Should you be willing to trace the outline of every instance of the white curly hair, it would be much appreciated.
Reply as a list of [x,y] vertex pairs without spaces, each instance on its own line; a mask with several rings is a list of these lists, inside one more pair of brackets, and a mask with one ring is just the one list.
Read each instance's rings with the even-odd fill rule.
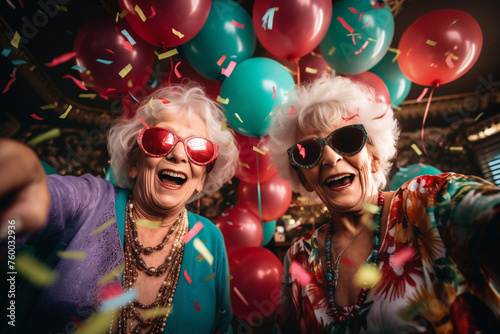
[[[188,82],[181,85],[174,85],[159,88],[142,101],[137,110],[137,114],[148,126],[153,126],[172,115],[185,117],[189,119],[193,115],[197,115],[206,122],[208,133],[208,138],[219,145],[219,153],[212,170],[208,173],[202,192],[198,195],[193,194],[187,202],[190,202],[206,194],[212,193],[221,188],[223,184],[232,178],[237,167],[238,151],[233,131],[228,128],[222,132],[222,123],[226,120],[219,104],[211,100],[196,83]],[[137,135],[144,125],[138,118],[128,119],[119,119],[112,124],[108,134],[108,147],[114,179],[118,187],[132,189],[134,181],[128,176],[129,166],[133,165],[140,149],[137,143]],[[169,101],[166,105],[161,99]]]
[[[368,134],[367,148],[372,155],[377,156],[380,160],[380,167],[378,172],[372,175],[377,189],[384,189],[392,164],[392,160],[397,152],[396,144],[400,129],[391,107],[383,103],[377,102],[373,91],[370,87],[345,77],[337,76],[319,78],[308,84],[300,87],[291,97],[288,103],[282,105],[273,111],[273,118],[271,127],[269,131],[270,138],[269,149],[273,164],[283,178],[290,181],[292,191],[299,192],[316,203],[321,202],[315,192],[309,192],[302,186],[297,172],[288,160],[287,149],[296,143],[295,138],[298,129],[306,133],[327,131],[332,131],[331,125],[343,122],[342,117],[347,118],[355,117],[348,124],[363,124]],[[290,117],[290,110],[293,105],[293,113]]]

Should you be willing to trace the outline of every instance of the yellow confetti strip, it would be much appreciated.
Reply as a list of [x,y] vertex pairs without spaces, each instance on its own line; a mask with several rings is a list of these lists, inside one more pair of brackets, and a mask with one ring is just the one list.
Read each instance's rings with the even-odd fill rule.
[[55,128],[48,131],[37,136],[26,143],[29,146],[33,147],[44,141],[51,139],[57,138],[57,137],[61,136],[61,132],[59,128]]
[[412,50],[412,48],[410,48],[407,53],[406,56],[408,57],[410,53]]
[[286,66],[282,65],[285,69],[286,70],[291,74],[294,75],[298,74],[297,73],[296,71],[292,71],[291,69]]
[[120,18],[124,18],[128,13],[127,10],[123,10],[125,11],[122,11],[119,15]]
[[181,39],[184,37],[184,33],[183,35],[182,33],[178,31],[173,28],[172,29],[172,33],[177,36]]
[[336,48],[334,47],[332,47],[328,52],[327,54],[329,55],[333,55],[334,51],[335,53]]
[[400,107],[395,105],[391,105],[392,108],[396,110],[400,111],[403,109]]
[[216,276],[216,273],[215,272],[211,274],[205,278],[205,281],[208,281]]
[[73,334],[86,334],[103,333],[107,332],[111,323],[112,319],[112,311],[106,312],[99,312],[94,314],[85,321],[82,326],[77,329]]
[[40,262],[35,258],[27,253],[22,253],[17,256],[16,268],[18,272],[26,278],[30,282],[35,285],[40,287],[44,287],[48,286],[54,282],[57,277],[57,273],[44,264]]
[[463,147],[453,146],[449,147],[449,150],[454,151],[462,151],[463,149]]
[[16,48],[20,47],[19,46],[19,44],[21,37],[17,31],[16,31],[11,41],[11,45],[15,47]]
[[160,60],[171,57],[178,54],[178,51],[175,47],[174,49],[168,51],[160,54],[158,54],[158,59]]
[[82,251],[58,251],[57,254],[58,257],[69,259],[86,259],[86,252]]
[[236,116],[241,123],[244,123],[238,114],[238,113],[233,114]]
[[119,14],[117,11],[116,15],[115,22],[118,22],[119,18]]
[[193,245],[196,250],[201,254],[211,267],[212,263],[213,265],[213,260],[214,260],[213,256],[208,250],[204,244],[199,238],[195,238],[193,242]]
[[65,119],[71,110],[72,109],[72,105],[69,105],[65,113],[58,117],[64,119]]
[[154,110],[153,104],[152,103],[153,99],[152,96],[149,102],[149,104],[152,110],[153,109]]
[[419,148],[414,142],[411,146],[411,147],[416,153],[416,154],[420,156],[421,154],[422,156],[422,152]]
[[276,13],[279,9],[279,7],[275,7],[275,11]]
[[128,80],[127,85],[129,88],[132,88],[133,85],[132,80]]
[[113,218],[111,219],[100,226],[92,232],[92,235],[98,234],[99,233],[105,229],[115,221],[115,218]]
[[101,278],[98,283],[101,285],[105,284],[111,281],[115,278],[119,276],[124,269],[125,268],[125,264],[123,263],[118,267],[114,269],[113,269],[107,273],[102,277]]
[[66,6],[56,5],[57,8],[62,11],[67,12],[67,8]]
[[379,270],[375,267],[371,265],[362,265],[358,270],[355,275],[354,280],[355,278],[355,283],[359,286],[366,286],[367,288],[371,288],[376,285],[379,280],[380,280],[382,276]]
[[317,74],[318,73],[318,69],[311,68],[306,66],[305,71],[307,73],[313,74]]
[[374,42],[378,42],[376,40],[372,38],[368,38],[368,40]]
[[363,209],[364,209],[369,212],[373,214],[377,214],[379,211],[380,210],[379,207],[368,202],[363,202],[362,205]]
[[392,61],[393,64],[397,59],[401,53],[402,52],[398,49],[392,48],[390,48],[387,50],[396,54]]
[[371,218],[366,215],[365,215],[361,217],[361,222],[365,225],[371,230],[374,230],[375,226],[372,218]]
[[272,166],[272,164],[270,164],[267,166],[267,170],[269,170]]
[[451,59],[455,61],[459,59],[459,57],[455,55],[452,53],[451,52],[450,57]]
[[161,223],[161,221],[152,221],[144,219],[137,219],[136,221],[136,225],[138,226],[145,227],[151,229],[157,229],[160,227]]
[[132,68],[131,64],[129,64],[123,68],[119,73],[119,74],[123,79],[132,69]]
[[50,105],[45,105],[40,107],[40,109],[45,110],[49,109],[53,109],[56,107],[52,104],[48,104]]
[[93,100],[96,96],[98,94],[79,94],[79,98],[89,98]]
[[140,17],[143,22],[147,21],[146,20],[146,18],[141,8],[137,5],[136,4],[135,8],[134,8],[137,13]]
[[164,316],[171,313],[172,311],[172,306],[168,306],[170,307],[162,307],[146,310],[140,315],[146,320],[149,319],[152,319],[159,316]]
[[428,45],[435,46],[437,43],[436,42],[431,40],[427,40],[426,43]]
[[266,120],[270,117],[272,116],[272,110],[268,115],[269,116],[265,116],[267,117],[263,120]]
[[474,121],[477,121],[480,117],[481,119],[481,117],[484,113],[485,112],[481,112],[475,119]]
[[200,254],[198,254],[196,258],[197,262],[200,262],[204,260],[204,257]]
[[254,146],[253,145],[253,149],[254,151],[259,153],[263,155],[266,155],[266,152],[261,150],[258,148]]
[[225,120],[222,120],[221,125],[221,131],[225,131],[227,128],[227,120],[223,119]]
[[218,96],[217,97],[216,101],[222,104],[228,104],[229,102],[229,98],[223,99],[222,97]]
[[239,165],[247,168],[250,169],[250,166],[246,163],[244,163],[240,161],[238,161]]
[[228,275],[224,278],[227,278],[225,279],[229,281],[232,280],[234,277],[232,275]]

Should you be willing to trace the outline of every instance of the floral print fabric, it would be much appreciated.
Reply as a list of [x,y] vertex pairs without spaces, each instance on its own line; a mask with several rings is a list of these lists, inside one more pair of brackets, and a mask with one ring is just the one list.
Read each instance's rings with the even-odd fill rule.
[[[500,212],[500,188],[477,177],[447,173],[435,176],[421,176],[405,183],[394,195],[391,204],[386,231],[379,253],[379,269],[383,277],[368,293],[367,298],[357,317],[342,325],[335,324],[327,303],[326,280],[318,249],[318,230],[304,235],[291,246],[284,259],[284,271],[280,301],[277,311],[277,330],[283,333],[414,333],[422,332],[439,333],[467,332],[499,333],[500,296],[493,287],[499,283],[488,261],[483,261],[494,248],[484,244],[486,240],[498,244]],[[298,262],[312,278],[308,286],[301,286],[288,272],[292,261]],[[412,246],[415,255],[401,264],[394,260],[398,252]]]

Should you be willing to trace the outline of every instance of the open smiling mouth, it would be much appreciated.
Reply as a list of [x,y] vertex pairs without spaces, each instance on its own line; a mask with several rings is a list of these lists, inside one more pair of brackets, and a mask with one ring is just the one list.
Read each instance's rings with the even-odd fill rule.
[[341,175],[337,175],[329,178],[323,183],[329,188],[337,188],[335,189],[345,188],[352,184],[353,181],[355,177],[355,175],[351,174],[343,174]]
[[185,174],[180,173],[176,173],[172,171],[168,170],[162,170],[158,175],[159,178],[162,183],[168,187],[173,188],[180,188],[187,180],[187,178]]

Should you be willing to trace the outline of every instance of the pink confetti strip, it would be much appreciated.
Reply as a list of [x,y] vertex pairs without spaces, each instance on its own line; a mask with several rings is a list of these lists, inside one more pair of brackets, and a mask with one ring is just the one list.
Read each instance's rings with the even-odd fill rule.
[[305,151],[304,147],[303,147],[299,144],[297,144],[297,146],[299,149],[299,153],[303,158],[304,160],[305,158],[305,153],[306,155]]
[[78,53],[74,52],[70,52],[62,55],[55,58],[49,63],[46,64],[46,66],[51,67],[53,67],[70,60],[76,57]]
[[365,13],[366,12],[362,12],[359,17],[358,22],[360,22],[362,17]]
[[167,104],[171,102],[163,98],[159,97],[158,99],[164,104]]
[[356,45],[356,43],[354,35],[351,36],[352,38],[353,45]]
[[136,114],[136,118],[144,125],[144,127],[148,128],[149,127],[145,121]]
[[351,120],[356,117],[360,118],[359,117],[359,114],[358,113],[352,116],[347,118],[345,117],[340,117],[345,121],[343,122],[347,122]]
[[198,302],[197,300],[194,304],[196,311],[199,312],[201,310],[199,306]]
[[80,328],[80,327],[84,326],[83,325],[74,315],[71,320],[72,320],[72,322],[76,324],[76,326]]
[[276,95],[276,91],[274,85],[273,88],[273,93],[272,100],[274,100]]
[[454,66],[451,56],[452,56],[452,53],[450,53],[446,58],[446,63],[450,69],[454,68],[455,64]]
[[416,253],[415,249],[410,246],[408,246],[396,252],[391,259],[392,266],[399,266],[412,259]]
[[371,23],[366,23],[365,25],[360,28],[363,29]]
[[355,30],[351,27],[350,26],[342,17],[337,17],[337,20],[342,24],[345,29],[346,29],[351,33],[355,32],[353,31]]
[[16,79],[14,76],[7,84],[2,93],[6,93],[10,88],[10,87],[12,84]]
[[226,58],[226,57],[224,54],[217,62],[218,66],[221,66],[224,61]]
[[117,90],[114,88],[107,88],[104,92],[100,93],[99,92],[99,96],[105,99],[106,100],[108,100],[109,99],[107,95],[113,91]]
[[6,1],[10,6],[11,8],[15,9],[15,7],[10,0],[6,0]]
[[236,22],[233,18],[232,23],[233,25],[238,28],[242,29],[244,28],[244,24],[243,24]]
[[289,117],[290,116],[291,117],[293,115],[294,111],[294,106],[292,105],[290,109]]
[[369,42],[369,41],[365,41],[365,42],[361,48],[357,51],[354,52],[356,56],[357,55],[359,54],[368,46]]
[[184,236],[183,240],[186,245],[203,227],[203,224],[199,221],[194,225],[192,229],[188,231],[188,233]]
[[114,51],[113,51],[110,49],[104,49],[107,51],[113,54],[115,54]]
[[184,275],[185,277],[188,282],[188,284],[191,284],[192,280],[189,276],[186,269],[185,268]]
[[24,8],[24,4],[23,4],[22,0],[18,0],[18,1],[20,4],[22,8]]
[[231,61],[227,67],[226,69],[222,69],[222,74],[226,76],[227,77],[229,77],[234,69],[237,63],[233,61]]
[[153,6],[151,6],[151,13],[148,17],[148,19],[149,19],[155,16],[156,14],[156,12]]
[[237,288],[238,287],[234,287],[233,289],[234,291],[243,302],[247,307],[249,304],[245,298],[242,294]]
[[176,78],[181,78],[181,75],[178,70],[178,66],[182,63],[181,62],[180,60],[175,66],[174,70],[175,74],[178,77]]
[[125,49],[131,52],[133,52],[133,48],[131,43],[128,41],[123,40],[123,45]]
[[294,261],[292,261],[289,270],[290,275],[302,286],[307,286],[311,281],[311,277],[306,271],[298,262]]
[[355,14],[358,14],[359,12],[359,11],[352,7],[349,7],[348,9]]
[[34,114],[30,115],[30,116],[37,120],[42,120],[44,119],[40,117],[35,114]]
[[74,81],[74,83],[82,89],[86,91],[88,90],[88,88],[84,86],[82,82],[72,76],[68,74],[67,74],[62,78],[70,79]]
[[428,88],[425,88],[422,92],[420,96],[418,97],[416,101],[419,102],[424,98],[428,90]]

